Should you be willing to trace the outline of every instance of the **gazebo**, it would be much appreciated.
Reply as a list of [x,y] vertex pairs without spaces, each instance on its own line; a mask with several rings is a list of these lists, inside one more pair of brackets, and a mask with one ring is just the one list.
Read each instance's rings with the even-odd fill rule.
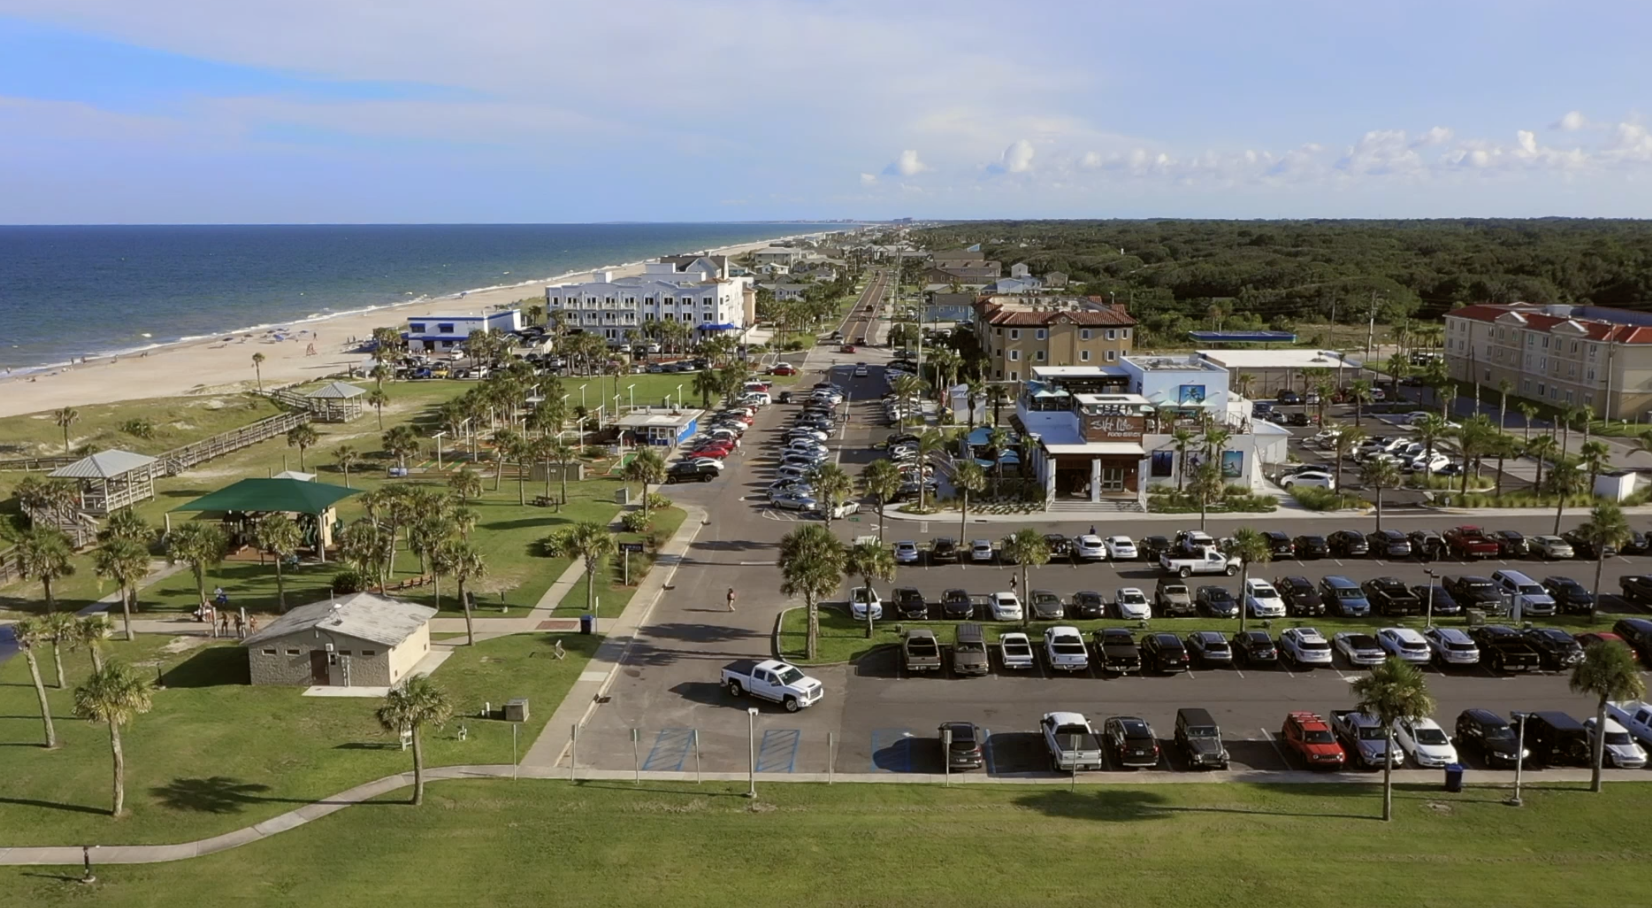
[[336,502],[362,491],[325,483],[287,478],[246,479],[173,509],[177,512],[223,512],[245,523],[251,514],[278,512],[299,514],[299,523],[305,529],[305,544],[314,548],[319,559],[325,562],[325,547],[331,544]]
[[364,411],[362,396],[367,393],[363,388],[342,382],[333,381],[305,395],[310,411],[316,420],[328,422],[348,422],[361,416]]
[[80,510],[101,517],[137,503],[154,497],[153,480],[158,462],[156,458],[121,450],[109,450],[96,453],[52,472],[51,477],[77,480],[80,491]]

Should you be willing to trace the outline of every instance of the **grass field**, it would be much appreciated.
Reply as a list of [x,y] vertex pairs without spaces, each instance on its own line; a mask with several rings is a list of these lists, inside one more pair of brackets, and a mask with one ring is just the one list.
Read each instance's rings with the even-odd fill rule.
[[[48,690],[61,747],[45,751],[37,703],[23,658],[11,659],[0,670],[0,845],[85,843],[149,843],[187,841],[245,826],[364,782],[410,768],[412,758],[372,719],[379,699],[305,698],[299,688],[249,686],[245,652],[231,644],[167,653],[165,636],[146,636],[131,644],[112,641],[108,653],[152,675],[158,665],[165,672],[166,688],[155,693],[153,711],[138,717],[125,733],[128,817],[116,821],[105,815],[110,803],[110,757],[107,730],[72,717],[72,689],[89,671],[89,661],[79,652],[67,657],[68,690]],[[530,698],[530,720],[520,730],[524,753],[589,659],[601,638],[576,634],[559,637],[569,656],[561,661],[550,658],[553,635],[516,635],[459,648],[432,677],[451,697],[457,715],[445,730],[427,735],[425,752],[430,765],[511,762],[510,723],[475,718],[485,701],[497,704],[518,696]],[[468,726],[467,741],[456,740],[458,723]],[[48,658],[41,667],[49,685],[52,675]]]
[[[951,644],[958,621],[901,621],[886,610],[887,619],[877,622],[871,639],[865,637],[865,621],[852,619],[842,603],[820,608],[820,633],[817,663],[835,663],[855,660],[874,648],[899,644],[901,627],[927,627],[933,629],[944,645]],[[1424,619],[1315,617],[1248,621],[1249,628],[1267,631],[1276,638],[1282,630],[1295,626],[1312,626],[1328,637],[1339,631],[1360,630],[1372,633],[1385,626],[1424,627]],[[1137,622],[1113,618],[1096,620],[1031,621],[1025,629],[1019,622],[982,622],[989,643],[995,643],[1002,632],[1026,632],[1038,649],[1044,629],[1058,623],[1077,627],[1086,635],[1103,626],[1126,626],[1139,635],[1144,632]],[[780,635],[781,657],[806,665],[807,620],[806,609],[799,607],[785,613]],[[1238,630],[1238,620],[1202,617],[1158,618],[1148,622],[1148,631],[1170,631],[1182,637],[1197,630],[1216,630],[1230,635]],[[1589,629],[1606,629],[1613,619],[1603,614],[1592,619],[1577,615],[1564,615],[1540,623],[1559,625],[1574,633]],[[1444,626],[1465,626],[1464,618],[1437,618],[1435,623]]]
[[[219,394],[194,397],[165,398],[77,407],[78,418],[69,427],[70,446],[76,450],[91,444],[102,450],[116,448],[153,455],[283,412],[272,400],[251,394]],[[0,458],[33,455],[64,455],[63,430],[58,427],[51,412],[0,418]],[[151,430],[146,438],[122,428],[134,420],[147,423]]]
[[459,905],[895,905],[926,906],[1123,905],[1147,908],[1297,908],[1450,905],[1460,908],[1642,903],[1644,847],[1626,831],[1641,828],[1652,801],[1652,786],[1619,784],[1600,797],[1575,790],[1530,790],[1525,808],[1504,807],[1499,791],[1400,789],[1393,824],[1373,820],[1380,804],[1373,786],[1112,785],[1078,789],[1010,786],[760,785],[757,803],[742,798],[744,785],[523,781],[464,781],[433,784],[422,809],[388,802],[355,807],[260,844],[182,863],[99,867],[95,886],[78,885],[79,868],[0,868],[0,897],[21,905],[117,904],[134,908],[237,904],[280,906],[368,902],[410,907]]

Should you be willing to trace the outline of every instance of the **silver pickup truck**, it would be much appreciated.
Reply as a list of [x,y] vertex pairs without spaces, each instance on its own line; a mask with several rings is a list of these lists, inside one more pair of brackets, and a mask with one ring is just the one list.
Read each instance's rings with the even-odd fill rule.
[[1051,758],[1053,767],[1058,771],[1100,770],[1104,768],[1100,740],[1083,714],[1065,712],[1046,713],[1041,722],[1041,726]]
[[1336,710],[1331,712],[1331,727],[1338,740],[1349,754],[1352,762],[1364,768],[1381,769],[1386,754],[1392,766],[1397,768],[1403,765],[1403,752],[1397,747],[1389,752],[1385,730],[1374,716],[1354,710]]

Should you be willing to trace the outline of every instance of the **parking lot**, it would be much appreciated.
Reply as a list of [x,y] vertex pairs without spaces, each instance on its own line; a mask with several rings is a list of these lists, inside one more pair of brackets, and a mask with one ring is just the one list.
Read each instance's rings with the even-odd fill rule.
[[[1361,670],[1342,664],[1313,671],[1199,667],[1180,675],[1117,677],[1090,672],[1056,677],[1041,663],[1026,674],[1005,673],[996,662],[987,677],[907,676],[894,650],[880,651],[855,663],[809,670],[827,689],[822,703],[795,714],[761,702],[755,721],[718,684],[718,671],[733,659],[768,657],[778,612],[794,604],[779,594],[775,547],[791,522],[816,518],[769,508],[766,492],[774,471],[770,442],[794,408],[765,407],[723,476],[711,483],[671,487],[671,496],[700,504],[711,514],[664,597],[632,644],[618,678],[579,735],[578,765],[623,770],[745,772],[753,749],[760,773],[923,773],[940,771],[939,724],[967,720],[989,730],[986,772],[1003,776],[1047,773],[1050,764],[1036,723],[1045,711],[1070,710],[1086,714],[1097,728],[1108,715],[1138,715],[1168,739],[1178,707],[1208,708],[1220,724],[1237,773],[1302,769],[1274,740],[1287,711],[1304,708],[1327,714],[1352,705],[1347,685]],[[1514,710],[1559,709],[1581,718],[1593,712],[1589,700],[1569,692],[1564,674],[1503,677],[1479,667],[1446,672],[1427,668],[1440,722],[1448,727],[1463,708],[1485,707],[1505,715]],[[1377,558],[1329,558],[1315,561],[1286,560],[1252,567],[1259,577],[1344,575],[1357,582],[1388,575],[1422,585],[1428,572],[1488,574],[1501,566],[1524,570],[1535,579],[1565,574],[1592,586],[1594,563],[1488,559],[1470,564]],[[835,359],[834,378],[849,389],[848,418],[831,433],[832,458],[854,474],[880,455],[870,444],[890,434],[878,418],[879,378],[849,379],[854,360],[876,360],[879,350],[850,355],[816,352],[803,368],[809,384]],[[1094,590],[1110,601],[1119,587],[1136,586],[1150,594],[1161,574],[1147,562],[1056,563],[1028,569],[1030,589],[1049,589],[1068,601],[1079,590]],[[981,595],[1009,589],[1018,566],[961,564],[901,567],[890,587],[913,586],[934,602],[950,587]],[[1220,538],[1242,525],[1324,535],[1339,529],[1373,531],[1374,519],[1309,515],[1288,518],[1211,516],[1207,531]],[[1197,515],[1172,517],[1122,515],[1093,527],[1100,535],[1166,535],[1199,525]],[[925,548],[936,536],[961,536],[955,514],[928,520],[888,520],[885,541],[910,540]],[[1030,514],[1023,523],[971,520],[962,537],[998,540],[1024,525],[1072,536],[1090,531],[1091,523],[1049,522]],[[1384,528],[1444,531],[1466,519],[1402,507],[1385,515]],[[1485,519],[1486,528],[1546,534],[1553,526],[1552,512]],[[1607,559],[1602,589],[1616,591],[1618,576],[1652,570],[1652,556],[1617,556]],[[876,516],[864,509],[858,517],[833,523],[840,539],[876,533]],[[1238,624],[1203,618],[1153,620],[1152,630],[1186,631]],[[1610,595],[1602,597],[1601,631],[1621,612],[1639,611]],[[1190,587],[1212,582],[1238,592],[1239,577],[1191,577]],[[738,590],[737,611],[728,613],[723,600],[728,587]],[[1168,746],[1161,770],[1183,770]],[[933,621],[943,643],[951,642],[950,622]],[[1327,634],[1350,625],[1328,618],[1319,622]],[[1585,618],[1556,619],[1571,630],[1582,629]],[[1274,620],[1272,632],[1278,631],[1306,619]],[[1028,632],[1037,644],[1046,622],[1034,622]],[[1568,514],[1563,529],[1581,521]],[[1382,620],[1362,622],[1374,631]]]

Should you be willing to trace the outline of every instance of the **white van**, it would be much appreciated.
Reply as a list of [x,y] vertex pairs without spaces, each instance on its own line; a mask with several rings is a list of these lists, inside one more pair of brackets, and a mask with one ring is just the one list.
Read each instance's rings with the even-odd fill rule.
[[1503,603],[1516,621],[1523,617],[1540,616],[1553,616],[1556,612],[1556,604],[1552,597],[1538,584],[1521,572],[1512,570],[1497,570],[1492,573],[1491,578]]

